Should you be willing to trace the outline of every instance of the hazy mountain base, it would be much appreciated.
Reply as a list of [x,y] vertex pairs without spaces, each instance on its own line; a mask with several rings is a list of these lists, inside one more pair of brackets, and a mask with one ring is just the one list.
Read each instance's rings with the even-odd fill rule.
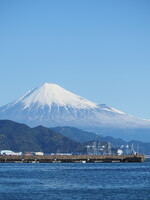
[[[94,121],[96,117],[95,112],[90,110],[85,111],[87,110],[81,110],[77,112],[74,115],[74,109],[69,112],[69,108],[68,110],[69,114],[65,114],[65,110],[62,106],[58,111],[57,106],[53,106],[51,111],[49,108],[45,106],[44,110],[39,110],[41,109],[36,110],[36,104],[31,110],[27,109],[21,111],[17,109],[19,108],[15,106],[6,112],[5,113],[4,115],[0,114],[0,119],[5,119],[14,120],[20,123],[24,123],[30,126],[31,127],[33,127],[41,125],[45,127],[49,127],[66,126],[74,127],[87,131],[92,132],[96,132],[101,133],[105,136],[111,136],[117,138],[121,138],[128,141],[137,139],[142,141],[145,142],[149,141],[150,143],[150,129],[149,127],[139,126],[137,124],[137,127],[132,124],[131,128],[127,122],[127,126],[122,127],[118,125],[118,126],[115,124],[125,122],[126,118],[129,119],[126,115],[122,115],[118,114],[110,113],[109,114],[108,122],[113,124],[107,124],[107,120],[103,118],[103,122],[100,118],[100,122],[96,121]],[[101,111],[101,114],[105,114],[107,112],[105,111]],[[29,117],[25,116],[27,115],[31,117]],[[113,122],[114,118],[116,118],[115,121],[114,120]],[[120,121],[120,122],[118,120],[119,117]],[[132,117],[131,120],[133,120]]]
[[136,140],[138,140],[144,142],[150,142],[150,128],[137,127],[136,129],[136,127],[130,128],[123,128],[115,127],[117,128],[111,127],[101,127],[101,128],[99,127],[95,128],[91,127],[93,128],[87,127],[89,128],[83,127],[83,129],[81,129],[89,132],[102,133],[102,134],[104,137],[109,136],[117,138],[120,138],[127,141]]

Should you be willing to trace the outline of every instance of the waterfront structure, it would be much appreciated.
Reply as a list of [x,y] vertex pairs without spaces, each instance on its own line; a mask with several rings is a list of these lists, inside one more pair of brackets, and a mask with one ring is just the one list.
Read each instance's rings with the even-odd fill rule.
[[34,152],[34,155],[39,156],[43,156],[45,154],[42,152]]
[[145,158],[145,156],[143,155],[58,155],[40,156],[35,156],[31,155],[33,156],[0,156],[0,163],[103,163],[108,162],[113,163],[118,162],[116,163],[123,162],[144,162]]
[[122,155],[123,154],[123,150],[122,149],[118,149],[117,151],[117,155]]
[[14,152],[10,150],[1,150],[0,153],[0,155],[13,156],[21,156],[22,154],[22,152]]

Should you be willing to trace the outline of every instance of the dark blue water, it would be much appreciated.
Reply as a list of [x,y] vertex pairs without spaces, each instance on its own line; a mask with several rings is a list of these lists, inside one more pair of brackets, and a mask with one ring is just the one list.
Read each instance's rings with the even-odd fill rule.
[[150,200],[150,162],[146,162],[144,163],[120,163],[80,164],[35,164],[0,164],[0,200],[60,200],[73,200],[115,200],[113,199],[122,200]]

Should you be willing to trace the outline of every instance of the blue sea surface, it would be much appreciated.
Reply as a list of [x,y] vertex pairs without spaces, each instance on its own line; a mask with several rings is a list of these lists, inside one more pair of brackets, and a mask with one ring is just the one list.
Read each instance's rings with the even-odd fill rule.
[[148,161],[144,163],[97,163],[93,164],[83,163],[79,164],[59,163],[39,164],[41,163],[30,164],[20,163],[16,164],[6,163],[0,164],[0,200],[73,200],[119,200],[150,200],[150,162]]

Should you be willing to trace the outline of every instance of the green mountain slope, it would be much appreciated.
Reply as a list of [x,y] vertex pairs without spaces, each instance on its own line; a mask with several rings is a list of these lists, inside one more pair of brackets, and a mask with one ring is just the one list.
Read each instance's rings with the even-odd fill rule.
[[65,152],[84,152],[85,150],[84,145],[78,142],[64,136],[59,133],[58,133],[53,130],[40,126],[35,128],[31,128],[24,124],[22,124],[7,120],[0,120],[0,150],[9,149],[13,151],[20,151],[24,152],[27,151],[31,152],[38,151],[42,151],[46,153]]

